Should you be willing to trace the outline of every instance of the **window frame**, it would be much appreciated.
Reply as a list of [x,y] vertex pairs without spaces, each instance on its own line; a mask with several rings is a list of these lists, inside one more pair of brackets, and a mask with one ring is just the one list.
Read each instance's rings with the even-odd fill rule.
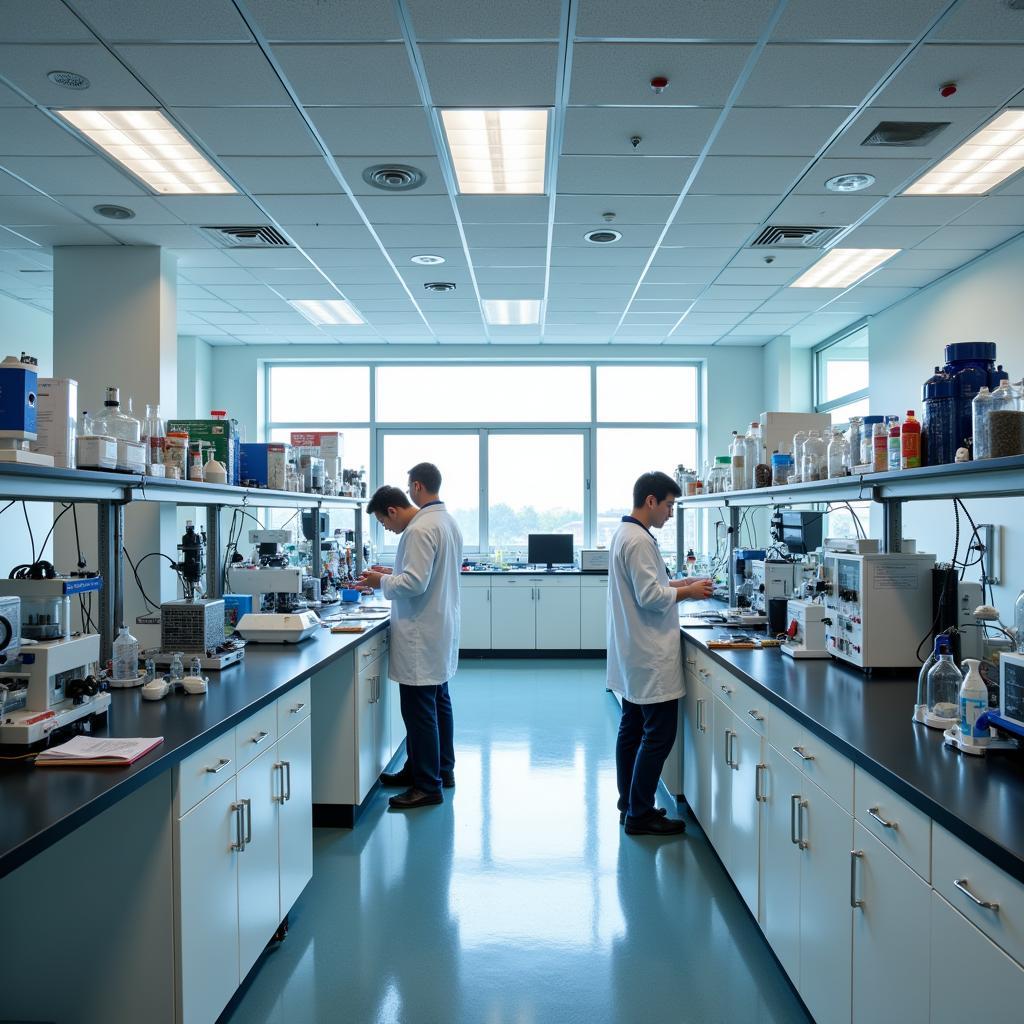
[[[689,429],[695,431],[696,452],[703,452],[704,424],[704,361],[700,359],[504,359],[493,362],[467,357],[453,360],[343,359],[292,360],[283,357],[263,362],[263,410],[262,439],[267,440],[273,430],[369,430],[370,440],[369,478],[376,485],[380,475],[384,434],[402,434],[475,433],[479,435],[480,475],[480,523],[478,547],[464,549],[467,556],[486,554],[490,549],[488,527],[487,436],[491,433],[533,434],[582,433],[584,440],[584,535],[587,546],[592,546],[597,517],[597,432],[600,427],[644,430]],[[435,366],[442,365],[481,366],[492,372],[504,366],[587,366],[589,370],[590,418],[583,421],[485,422],[475,426],[457,422],[427,421],[415,424],[377,420],[377,370],[383,367],[406,366]],[[320,366],[334,365],[367,366],[370,372],[370,419],[366,421],[345,420],[288,422],[270,420],[272,371],[275,367],[304,365],[313,370]],[[695,369],[695,400],[696,420],[644,422],[597,419],[597,368],[626,366],[686,366]],[[383,532],[375,520],[371,526],[378,549],[385,550]]]
[[835,409],[851,403],[869,398],[870,387],[855,390],[828,400],[824,400],[824,384],[826,359],[824,353],[861,331],[868,332],[868,318],[863,318],[817,345],[813,346],[813,386],[814,410],[818,413],[830,413]]

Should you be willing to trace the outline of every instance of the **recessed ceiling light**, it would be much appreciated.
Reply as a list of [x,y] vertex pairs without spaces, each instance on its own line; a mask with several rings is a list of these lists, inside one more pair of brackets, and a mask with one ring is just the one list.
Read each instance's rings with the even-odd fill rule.
[[445,258],[438,255],[426,254],[416,255],[410,258],[410,262],[421,265],[426,265],[428,266],[441,264],[445,262]]
[[48,72],[46,77],[53,83],[63,88],[75,91],[82,91],[90,88],[90,82],[85,76],[72,71],[54,70]]
[[832,177],[825,182],[825,188],[833,192],[845,193],[860,191],[869,187],[874,184],[876,180],[875,176],[867,173],[849,173]]
[[460,191],[464,194],[543,194],[545,189],[545,168],[547,143],[548,109],[501,109],[497,110],[442,110],[441,116]]
[[223,176],[174,126],[161,111],[152,109],[120,110],[68,110],[53,111],[158,194],[235,194],[236,190]]
[[518,300],[488,299],[483,301],[484,317],[489,324],[504,325],[536,324],[540,322],[541,299]]
[[618,241],[622,236],[620,232],[608,229],[599,229],[587,233],[583,236],[587,241],[596,244],[609,244]]
[[850,249],[836,248],[831,250],[789,286],[796,288],[844,288],[850,286],[871,271],[901,251],[900,249]]
[[364,319],[359,315],[348,301],[339,299],[317,300],[313,299],[301,300],[288,300],[291,305],[315,325],[356,325],[365,323]]
[[399,164],[377,164],[364,169],[362,176],[365,182],[374,187],[387,191],[399,192],[412,190],[421,186],[426,180],[426,174],[421,170],[411,165]]
[[103,217],[114,220],[127,220],[135,217],[135,212],[129,208],[123,206],[112,204],[100,204],[93,207],[94,212]]
[[1001,182],[1024,168],[1024,109],[1005,110],[918,179],[904,191],[903,195],[979,195],[988,192]]
[[449,292],[456,290],[456,285],[454,282],[438,281],[433,281],[424,283],[424,288],[429,291],[438,293]]

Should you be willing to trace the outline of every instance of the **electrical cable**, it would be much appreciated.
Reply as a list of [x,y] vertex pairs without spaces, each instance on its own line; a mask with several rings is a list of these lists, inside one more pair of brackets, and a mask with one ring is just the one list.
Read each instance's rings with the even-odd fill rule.
[[51,537],[57,524],[60,520],[72,507],[71,503],[63,504],[62,511],[55,517],[49,530],[40,547],[40,553],[44,552],[47,544]]
[[29,535],[32,554],[32,563],[36,563],[36,551],[33,532],[27,510],[27,505],[24,499],[21,503],[25,520]]
[[159,611],[158,606],[151,601],[145,591],[139,574],[137,565],[134,563],[126,547],[122,546],[122,551],[132,570],[136,584],[143,599],[148,607],[152,611]]

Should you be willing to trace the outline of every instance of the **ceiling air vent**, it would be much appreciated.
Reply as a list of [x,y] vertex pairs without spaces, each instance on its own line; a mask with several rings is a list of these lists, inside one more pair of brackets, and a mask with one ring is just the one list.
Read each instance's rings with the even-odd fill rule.
[[442,281],[432,281],[424,283],[424,288],[428,291],[438,293],[452,292],[456,290],[456,285],[454,282]]
[[841,231],[840,227],[770,225],[764,228],[751,244],[750,248],[775,247],[800,248],[821,248]]
[[860,145],[869,146],[924,146],[949,126],[950,122],[923,122],[883,121],[878,124]]
[[396,163],[375,165],[367,168],[363,171],[362,177],[367,184],[386,191],[408,191],[419,187],[427,180],[424,172],[414,166]]
[[229,248],[256,248],[289,247],[290,243],[283,235],[270,225],[257,225],[253,226],[205,226],[200,229],[219,246]]

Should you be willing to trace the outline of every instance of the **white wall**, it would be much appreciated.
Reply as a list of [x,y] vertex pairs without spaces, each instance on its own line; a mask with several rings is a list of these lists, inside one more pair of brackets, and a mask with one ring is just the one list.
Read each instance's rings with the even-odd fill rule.
[[763,411],[792,412],[813,412],[813,391],[811,384],[812,353],[810,349],[795,347],[788,335],[781,335],[764,347],[764,364]]
[[[23,351],[39,359],[39,376],[52,376],[52,317],[46,313],[19,301],[0,294],[0,359],[10,355],[19,356]],[[5,579],[15,565],[31,561],[29,534],[20,505],[13,505],[0,520],[0,573]],[[37,551],[37,558],[52,558],[52,554],[37,550],[52,524],[52,506],[48,503],[30,503],[26,504]],[[52,553],[52,541],[45,550]]]
[[177,348],[177,368],[178,402],[177,417],[183,419],[207,418],[216,401],[222,400],[218,388],[214,388],[212,373],[213,349],[209,344],[195,337],[179,336]]
[[[921,386],[936,365],[943,362],[943,347],[947,342],[980,340],[997,342],[999,358],[1014,381],[1024,376],[1024,235],[869,320],[870,412],[903,414],[912,407],[921,416]],[[968,501],[968,507],[976,522],[1002,523],[1004,544],[1002,576],[1005,582],[996,589],[996,599],[1005,620],[1012,615],[1014,597],[1024,585],[1021,557],[1024,553],[1024,525],[1020,518],[1021,498]],[[950,558],[953,545],[953,515],[950,501],[904,505],[904,536],[917,538],[920,550],[935,552],[942,561]],[[968,578],[977,579],[977,570],[969,570]],[[872,530],[880,528],[875,515]]]

